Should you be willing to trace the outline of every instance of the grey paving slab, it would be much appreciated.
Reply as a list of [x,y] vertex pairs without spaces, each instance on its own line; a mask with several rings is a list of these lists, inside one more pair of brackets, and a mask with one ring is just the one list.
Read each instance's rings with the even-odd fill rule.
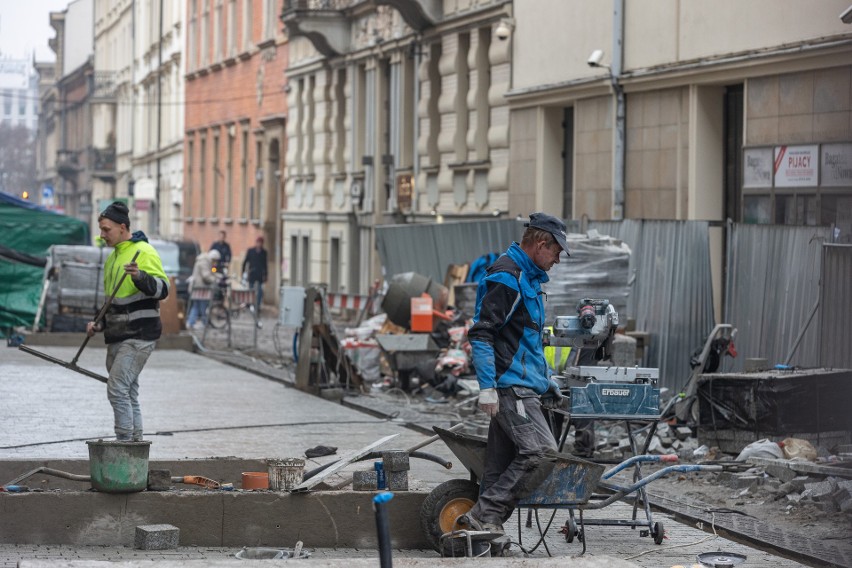
[[[306,448],[321,444],[338,446],[340,453],[354,450],[391,433],[399,433],[397,448],[405,448],[424,440],[426,436],[392,421],[377,419],[342,405],[300,392],[285,385],[190,352],[158,350],[153,354],[141,378],[141,398],[147,438],[152,441],[151,459],[174,459],[225,456],[257,458],[302,456]],[[112,436],[112,416],[103,384],[14,349],[2,348],[0,362],[0,459],[88,458],[85,440]],[[666,515],[654,516],[665,523],[667,539],[660,547],[628,528],[587,527],[588,557],[614,556],[641,566],[692,566],[697,553],[720,550],[745,554],[748,558],[744,568],[762,566],[795,567],[801,564],[720,538],[674,520]],[[18,561],[42,559],[56,561],[92,560],[166,562],[228,560],[237,550],[181,547],[173,551],[141,551],[120,547],[85,547],[0,545],[0,566],[16,566]],[[428,489],[446,479],[468,476],[459,465],[449,472],[432,463],[412,459],[412,489]],[[568,513],[558,511],[546,541],[553,556],[568,557],[580,553],[578,541],[568,544],[557,531]],[[377,557],[376,550],[314,550],[315,557],[336,560]],[[105,349],[90,349],[84,353],[79,363],[93,370],[103,370]],[[629,518],[631,508],[624,504],[616,504],[591,514],[610,518]],[[395,557],[437,559],[439,555],[429,550],[394,551]],[[70,361],[77,348],[43,348],[47,353]],[[455,462],[451,454],[440,441],[427,449]],[[537,535],[536,528],[523,529],[523,543],[532,546]],[[532,556],[539,560],[548,556],[542,546]],[[511,535],[517,532],[516,518],[506,525]],[[539,519],[545,525],[552,512],[542,511]],[[308,468],[331,459],[309,460]]]
[[[400,434],[387,449],[403,449],[419,443],[427,437],[395,422],[376,418],[196,354],[178,350],[155,350],[140,377],[140,394],[146,438],[152,441],[150,458],[156,460],[233,456],[244,458],[269,458],[302,457],[306,449],[322,444],[338,447],[338,453],[357,449],[387,435]],[[83,439],[113,438],[111,410],[103,384],[15,349],[0,351],[0,459],[51,458],[88,458],[88,449]],[[454,474],[433,463],[414,459],[412,479],[438,483]],[[85,350],[79,364],[92,369],[103,369],[106,349]],[[77,349],[44,347],[44,351],[63,360],[71,360]],[[452,454],[439,442],[427,449],[452,461]],[[328,457],[307,461],[307,470],[335,458]]]

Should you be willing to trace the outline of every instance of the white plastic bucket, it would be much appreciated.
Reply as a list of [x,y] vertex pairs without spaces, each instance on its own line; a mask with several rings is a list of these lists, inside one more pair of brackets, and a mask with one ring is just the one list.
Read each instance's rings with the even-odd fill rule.
[[269,489],[273,491],[288,491],[295,488],[302,483],[304,472],[305,460],[300,458],[287,458],[283,459],[272,459],[268,460],[268,467]]

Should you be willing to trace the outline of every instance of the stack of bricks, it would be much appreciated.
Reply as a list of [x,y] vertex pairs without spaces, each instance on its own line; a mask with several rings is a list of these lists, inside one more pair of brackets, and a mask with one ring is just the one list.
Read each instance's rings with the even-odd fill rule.
[[408,491],[408,472],[410,469],[410,462],[408,452],[400,450],[395,450],[382,453],[387,486],[388,491]]

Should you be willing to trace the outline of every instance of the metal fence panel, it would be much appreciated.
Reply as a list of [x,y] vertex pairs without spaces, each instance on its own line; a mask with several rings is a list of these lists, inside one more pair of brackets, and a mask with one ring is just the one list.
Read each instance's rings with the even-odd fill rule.
[[376,227],[376,245],[381,258],[386,277],[405,272],[416,272],[439,282],[443,282],[447,268],[451,264],[471,263],[484,254],[491,252],[503,253],[512,242],[520,239],[524,229],[522,222],[515,220],[496,220],[424,224],[386,225]]
[[820,292],[819,331],[820,364],[823,366],[848,369],[852,368],[852,350],[850,346],[852,335],[852,294],[849,289],[852,285],[852,245],[824,244],[822,252],[822,266]]
[[[728,263],[724,312],[726,322],[734,325],[739,330],[735,342],[739,356],[732,361],[733,371],[743,370],[745,358],[765,358],[772,364],[784,363],[788,358],[798,337],[810,319],[819,295],[819,280],[823,243],[830,239],[830,227],[801,227],[734,224],[729,233],[727,257]],[[804,333],[790,364],[807,367],[819,366],[819,332],[817,323],[813,320]]]
[[703,221],[624,220],[620,222],[593,222],[589,227],[623,240],[633,251],[630,262],[633,279],[627,316],[635,318],[637,330],[649,332],[650,338],[643,364],[660,368],[660,386],[680,389],[690,373],[689,361],[693,352],[701,346],[714,325],[709,243],[709,224]]

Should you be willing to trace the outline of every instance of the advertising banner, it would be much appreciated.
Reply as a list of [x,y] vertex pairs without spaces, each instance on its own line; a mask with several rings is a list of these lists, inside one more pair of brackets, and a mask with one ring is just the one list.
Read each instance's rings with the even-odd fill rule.
[[818,159],[818,145],[807,145],[803,146],[775,146],[774,174],[775,178],[775,187],[816,187],[818,183],[819,164]]

